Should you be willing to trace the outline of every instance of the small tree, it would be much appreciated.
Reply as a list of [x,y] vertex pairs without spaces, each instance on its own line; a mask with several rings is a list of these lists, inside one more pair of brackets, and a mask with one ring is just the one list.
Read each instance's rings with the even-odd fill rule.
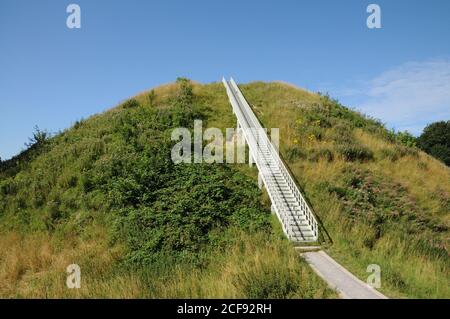
[[173,102],[174,110],[174,124],[180,126],[186,127],[192,125],[194,111],[193,113],[194,105],[193,107],[194,96],[192,86],[189,80],[185,78],[178,78],[176,82],[179,85],[177,94]]
[[48,140],[50,136],[50,133],[46,130],[40,130],[38,126],[36,125],[34,128],[33,136],[30,139],[29,137],[29,142],[24,144],[28,147],[31,147],[35,145],[40,146],[44,145]]
[[396,139],[401,143],[406,146],[411,147],[415,147],[417,143],[417,139],[412,134],[407,131],[399,131],[396,135]]
[[148,98],[149,104],[150,106],[154,106],[154,105],[156,98],[156,94],[154,90],[150,90],[152,91],[148,94]]

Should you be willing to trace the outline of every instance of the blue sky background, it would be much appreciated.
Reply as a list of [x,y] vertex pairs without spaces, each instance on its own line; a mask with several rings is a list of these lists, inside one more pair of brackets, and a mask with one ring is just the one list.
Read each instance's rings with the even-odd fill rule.
[[[315,91],[328,92],[345,104],[379,118],[390,127],[409,130],[418,135],[426,124],[435,120],[450,119],[450,0],[389,1],[373,0],[255,1],[217,0],[165,1],[47,0],[34,1],[0,0],[0,157],[6,159],[20,151],[36,126],[54,132],[68,127],[77,120],[102,111],[139,92],[184,76],[205,83],[220,80],[222,75],[234,77],[238,82],[282,80]],[[366,27],[366,6],[371,3],[380,4],[382,11],[382,30],[371,30]],[[82,29],[72,31],[66,27],[66,6],[75,2],[81,6]]]

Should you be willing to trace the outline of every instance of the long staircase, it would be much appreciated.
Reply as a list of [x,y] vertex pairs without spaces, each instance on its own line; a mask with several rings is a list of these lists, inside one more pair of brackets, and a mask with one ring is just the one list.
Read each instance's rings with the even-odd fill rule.
[[249,164],[255,163],[259,171],[259,181],[263,182],[272,203],[272,209],[276,214],[282,225],[283,230],[289,239],[297,244],[299,253],[317,274],[326,281],[331,288],[336,290],[342,298],[371,299],[385,299],[385,296],[353,275],[317,246],[309,246],[304,243],[318,242],[318,224],[311,209],[296,185],[295,181],[279,155],[278,151],[270,141],[265,130],[261,125],[233,79],[229,81],[222,79],[238,123],[238,130],[244,137],[249,149]]
[[223,79],[223,83],[226,89],[233,111],[237,118],[238,126],[238,133],[243,134],[249,149],[249,163],[255,163],[259,171],[259,178],[263,182],[272,203],[272,209],[276,214],[283,227],[283,230],[289,239],[295,243],[306,243],[318,241],[318,224],[311,209],[298,188],[294,180],[280,156],[278,151],[269,139],[265,129],[261,125],[245,98],[233,79],[229,81]]

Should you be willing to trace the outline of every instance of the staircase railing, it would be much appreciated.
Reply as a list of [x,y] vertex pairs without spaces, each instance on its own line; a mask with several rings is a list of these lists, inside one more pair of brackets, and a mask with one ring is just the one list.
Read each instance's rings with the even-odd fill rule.
[[[280,197],[278,189],[272,189],[272,184],[267,181],[270,176],[265,168],[266,163],[261,163],[259,152],[262,146],[266,147],[270,154],[271,158],[275,160],[278,167],[294,196],[299,204],[305,218],[312,231],[314,240],[318,240],[318,231],[317,222],[313,213],[310,207],[298,189],[295,181],[286,167],[278,152],[270,141],[265,131],[232,78],[230,82],[231,86],[223,79],[224,84],[233,99],[232,103],[233,109],[241,125],[247,123],[248,127],[244,129],[250,129],[250,133],[244,130],[244,136],[246,136],[250,151],[254,160],[260,171],[263,181],[267,188],[271,190],[268,193],[274,203],[276,212],[283,226],[285,233],[290,237],[294,235],[291,231],[289,224],[291,221],[288,212],[293,210],[286,206],[285,202]],[[282,209],[277,208],[282,205]]]
[[313,237],[318,241],[318,224],[313,212],[310,206],[303,196],[299,190],[295,181],[291,173],[287,168],[284,162],[281,158],[277,149],[273,146],[261,124],[259,121],[235,82],[232,78],[230,81],[232,87],[237,94],[242,105],[245,109],[245,113],[251,118],[251,121],[255,128],[259,131],[263,138],[263,142],[269,147],[270,152],[276,160],[279,167],[284,177],[287,182],[290,189],[292,190],[295,197],[298,201],[301,209],[304,214],[307,221],[310,226],[313,233]]

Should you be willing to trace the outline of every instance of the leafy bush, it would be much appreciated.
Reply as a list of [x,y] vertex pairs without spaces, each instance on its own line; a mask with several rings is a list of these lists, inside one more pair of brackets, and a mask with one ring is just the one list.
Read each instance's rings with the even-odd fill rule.
[[47,130],[40,130],[38,126],[35,126],[34,129],[33,136],[30,138],[28,143],[26,143],[26,146],[30,148],[34,146],[38,146],[36,147],[42,146],[47,143],[47,142],[51,135],[50,134]]
[[156,99],[156,95],[155,90],[151,90],[147,97],[148,97],[148,102],[151,107],[153,107],[155,104]]
[[415,147],[416,145],[416,138],[407,131],[401,131],[396,134],[396,138],[399,142],[405,146],[410,147]]
[[139,106],[139,102],[134,98],[132,98],[128,100],[123,103],[122,106],[125,109],[134,108]]
[[373,160],[374,156],[372,151],[365,147],[353,144],[345,144],[347,145],[342,145],[338,147],[338,151],[345,161],[353,162],[354,161],[363,161],[361,162]]
[[178,127],[192,127],[194,119],[203,119],[204,115],[201,108],[197,103],[195,99],[192,86],[189,80],[185,78],[178,78],[177,81],[178,87],[178,91],[175,97],[172,101],[172,104],[174,108],[174,112],[173,117],[174,125]]
[[436,122],[428,125],[418,139],[418,145],[422,150],[431,155],[435,157],[443,162],[448,166],[450,166],[450,121],[443,121],[439,122]]
[[334,141],[338,144],[349,144],[354,142],[355,138],[353,134],[353,130],[350,125],[344,122],[340,122],[333,126],[332,131],[332,135],[333,141]]
[[182,256],[189,252],[191,257],[200,252],[206,245],[211,244],[210,232],[216,229],[220,229],[232,224],[243,229],[260,229],[268,226],[268,213],[264,213],[257,199],[258,190],[254,184],[241,179],[232,171],[224,166],[210,165],[205,164],[194,167],[190,165],[180,165],[168,171],[167,182],[163,181],[156,187],[148,187],[144,184],[141,176],[128,177],[125,184],[112,182],[109,187],[120,189],[109,191],[115,194],[129,194],[116,204],[120,206],[127,205],[120,212],[116,227],[116,235],[127,242],[131,249],[129,260],[133,262],[142,263],[153,261],[162,253]]
[[334,158],[334,154],[333,153],[330,149],[321,147],[323,148],[320,148],[311,150],[308,156],[308,158],[310,161],[314,161],[316,162],[320,160],[324,160],[328,162],[332,162]]
[[288,160],[289,161],[293,161],[297,159],[304,158],[307,156],[305,154],[299,147],[295,146],[294,147],[290,147],[286,152],[286,157]]

